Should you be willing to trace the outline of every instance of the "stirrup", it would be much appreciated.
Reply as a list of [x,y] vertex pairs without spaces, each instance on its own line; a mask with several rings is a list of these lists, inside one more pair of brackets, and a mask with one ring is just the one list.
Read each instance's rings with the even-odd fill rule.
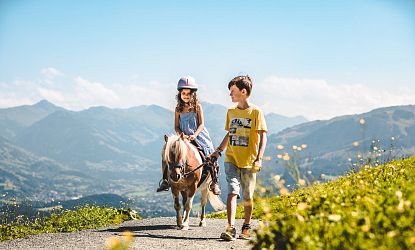
[[[157,192],[166,191],[168,191],[170,187],[170,186],[167,180],[163,179],[161,179],[159,183],[159,187],[157,188]],[[165,184],[163,183],[166,183],[166,186],[165,187],[161,185]]]

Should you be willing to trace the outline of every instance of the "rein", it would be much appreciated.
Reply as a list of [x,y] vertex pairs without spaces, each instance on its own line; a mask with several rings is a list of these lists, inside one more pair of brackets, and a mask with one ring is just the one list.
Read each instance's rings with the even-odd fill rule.
[[[186,177],[192,173],[193,173],[204,166],[207,165],[205,161],[204,163],[203,163],[196,168],[188,172],[183,174],[183,177]],[[188,166],[190,165],[187,165],[187,162],[186,165]]]

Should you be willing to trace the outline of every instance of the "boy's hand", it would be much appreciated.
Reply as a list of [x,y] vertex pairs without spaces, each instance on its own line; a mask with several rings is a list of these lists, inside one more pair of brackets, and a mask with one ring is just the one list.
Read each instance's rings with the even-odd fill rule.
[[251,170],[254,173],[256,173],[260,171],[262,166],[262,159],[258,159],[254,161],[253,166]]
[[220,156],[218,152],[216,151],[214,152],[207,157],[208,159],[208,161],[212,162],[212,163],[216,161]]

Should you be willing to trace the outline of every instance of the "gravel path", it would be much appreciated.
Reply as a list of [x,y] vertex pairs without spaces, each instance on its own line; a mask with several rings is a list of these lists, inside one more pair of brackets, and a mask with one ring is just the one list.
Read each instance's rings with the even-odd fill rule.
[[[35,235],[20,239],[10,241],[0,242],[0,249],[100,249],[106,249],[106,241],[112,237],[122,237],[125,231],[131,231],[134,239],[133,244],[131,249],[178,249],[182,250],[191,249],[250,249],[248,241],[240,239],[232,242],[225,242],[219,238],[226,226],[226,220],[216,219],[207,219],[207,227],[198,227],[198,218],[190,218],[190,229],[187,231],[178,230],[175,222],[175,218],[171,217],[161,217],[139,220],[125,222],[119,225],[92,230],[87,230],[74,233],[59,233]],[[242,220],[237,220],[236,226],[239,232],[242,225]],[[253,221],[253,227],[257,225],[257,221]]]

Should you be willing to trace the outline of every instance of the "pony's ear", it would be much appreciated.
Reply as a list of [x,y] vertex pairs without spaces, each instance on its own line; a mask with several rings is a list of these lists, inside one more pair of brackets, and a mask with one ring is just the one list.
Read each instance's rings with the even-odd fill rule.
[[168,140],[168,136],[166,135],[164,135],[164,139],[166,143]]
[[180,139],[185,140],[186,138],[186,137],[183,132],[180,134]]

